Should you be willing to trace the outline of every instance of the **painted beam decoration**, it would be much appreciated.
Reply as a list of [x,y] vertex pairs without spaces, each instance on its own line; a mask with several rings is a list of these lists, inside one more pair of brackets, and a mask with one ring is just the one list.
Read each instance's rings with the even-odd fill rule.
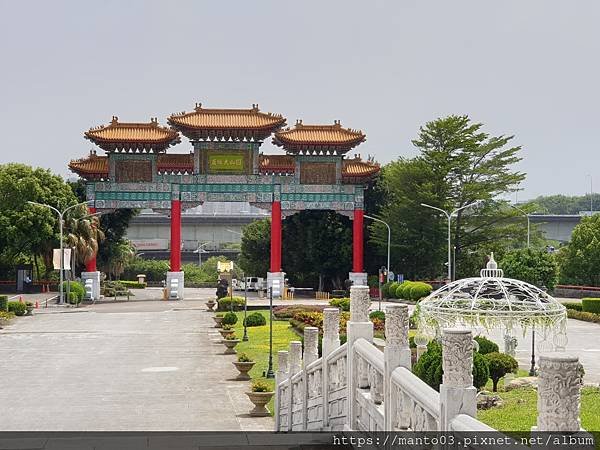
[[[344,154],[367,138],[362,132],[342,127],[338,120],[332,125],[304,125],[299,121],[295,128],[282,130],[286,120],[282,115],[261,112],[256,104],[250,109],[207,109],[198,104],[192,113],[176,113],[166,120],[171,127],[160,127],[154,118],[150,124],[119,122],[114,117],[109,125],[91,129],[84,135],[107,153],[102,157],[94,151],[86,158],[71,161],[69,168],[86,180],[86,195],[100,211],[123,208],[146,208],[169,211],[172,200],[180,200],[185,208],[208,202],[248,202],[269,211],[274,201],[280,201],[284,216],[303,210],[335,210],[347,215],[353,210],[364,206],[364,191],[379,172],[379,165],[370,158],[365,162],[358,156],[347,158]],[[180,142],[179,132],[190,139],[193,149],[187,153],[167,153],[166,148]],[[273,134],[274,144],[284,148],[285,154],[260,154],[261,142]]]

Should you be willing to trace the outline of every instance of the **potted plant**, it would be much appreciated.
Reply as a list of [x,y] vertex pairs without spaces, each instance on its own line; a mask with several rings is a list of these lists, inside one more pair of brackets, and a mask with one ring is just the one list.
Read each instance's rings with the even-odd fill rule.
[[226,324],[222,326],[222,327],[219,331],[222,337],[225,338],[230,335],[234,334],[234,330],[232,326],[233,325]]
[[215,322],[215,328],[221,328],[223,319],[223,314],[221,313],[219,313],[212,317]]
[[236,354],[235,347],[240,341],[235,335],[236,334],[232,333],[224,338],[222,342],[226,347],[224,354]]
[[251,378],[248,373],[256,363],[245,353],[240,353],[238,356],[237,361],[231,362],[237,369],[241,373],[235,378],[238,380],[250,380]]
[[270,389],[269,385],[265,381],[259,380],[255,380],[251,386],[251,392],[246,392],[246,394],[250,400],[255,406],[250,412],[250,415],[255,417],[268,416],[270,413],[266,406],[269,402],[274,394]]
[[27,311],[26,315],[29,316],[33,315],[34,304],[32,302],[28,301],[26,303],[26,307]]
[[210,299],[205,303],[209,311],[213,312],[213,309],[217,303],[216,302],[214,299]]

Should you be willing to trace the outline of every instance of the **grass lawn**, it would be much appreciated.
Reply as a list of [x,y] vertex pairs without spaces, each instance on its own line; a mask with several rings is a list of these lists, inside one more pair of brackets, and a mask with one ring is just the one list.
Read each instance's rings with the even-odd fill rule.
[[[479,410],[477,414],[477,418],[488,425],[501,431],[520,431],[529,432],[532,426],[536,425],[537,415],[537,391],[531,388],[522,388],[504,392],[500,392],[496,393],[504,400],[504,406],[497,408],[492,408],[488,410]],[[600,389],[590,387],[582,388],[581,397],[581,411],[580,415],[582,427],[587,430],[594,431],[600,430]]]
[[[246,353],[256,364],[249,373],[252,379],[261,379],[265,381],[262,373],[268,370],[269,348],[269,310],[260,310],[259,312],[266,318],[266,325],[257,327],[248,327],[247,330],[249,340],[246,342],[242,341],[236,347],[237,354]],[[299,340],[298,336],[291,327],[288,321],[273,320],[273,370],[277,371],[277,351],[282,350],[289,350],[289,341]],[[236,336],[241,339],[244,333],[243,328],[243,323],[244,311],[237,312],[238,320],[234,327]],[[270,386],[274,387],[274,379],[265,380]],[[273,399],[268,406],[269,410],[273,413]]]

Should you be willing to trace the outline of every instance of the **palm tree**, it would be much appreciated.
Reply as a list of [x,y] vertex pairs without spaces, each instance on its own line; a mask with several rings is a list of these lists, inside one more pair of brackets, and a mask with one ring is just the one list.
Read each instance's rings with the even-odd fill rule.
[[87,211],[84,207],[74,212],[71,217],[65,220],[66,238],[67,245],[74,249],[74,254],[75,267],[86,263],[96,256],[99,243],[105,239],[105,235],[100,228],[100,223],[97,216],[91,216],[87,215]]
[[130,241],[122,239],[113,246],[112,253],[108,263],[109,272],[118,280],[129,262],[134,258],[136,253],[134,248]]

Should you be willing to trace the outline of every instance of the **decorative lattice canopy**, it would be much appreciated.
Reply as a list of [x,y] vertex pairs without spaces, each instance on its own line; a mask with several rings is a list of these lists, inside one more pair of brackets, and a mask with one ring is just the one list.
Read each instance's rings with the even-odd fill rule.
[[497,267],[492,254],[486,268],[482,270],[480,277],[462,279],[445,285],[420,302],[418,308],[418,327],[423,334],[430,335],[436,334],[440,328],[467,325],[481,326],[487,329],[502,328],[509,330],[520,327],[524,330],[531,326],[535,326],[558,333],[564,333],[566,325],[566,309],[561,303],[536,286],[517,280],[503,277],[503,271]]

